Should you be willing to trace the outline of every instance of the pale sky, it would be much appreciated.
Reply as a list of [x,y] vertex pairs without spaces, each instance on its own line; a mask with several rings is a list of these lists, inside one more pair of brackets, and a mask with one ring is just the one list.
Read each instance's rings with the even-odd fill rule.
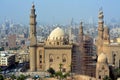
[[99,8],[103,7],[102,8],[105,16],[104,19],[107,23],[108,22],[113,18],[120,20],[120,0],[0,0],[0,23],[2,23],[6,19],[10,19],[14,21],[15,22],[20,23],[29,24],[29,16],[32,3],[33,2],[34,2],[36,9],[37,18],[37,22],[41,23],[52,24],[69,24],[71,19],[73,18],[75,22],[80,22],[80,20],[90,21],[89,20],[89,19],[93,18],[96,23],[97,21],[98,14]]

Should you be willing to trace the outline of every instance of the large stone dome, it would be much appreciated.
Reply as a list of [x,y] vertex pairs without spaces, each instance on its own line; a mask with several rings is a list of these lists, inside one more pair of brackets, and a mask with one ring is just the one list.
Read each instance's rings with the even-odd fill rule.
[[60,28],[58,27],[54,29],[50,34],[48,38],[50,40],[57,40],[55,39],[59,40],[57,39],[63,39],[65,35],[63,30]]
[[97,63],[98,62],[103,63],[107,63],[107,58],[105,54],[103,53],[101,53],[98,57]]
[[49,45],[65,45],[69,43],[69,40],[67,36],[65,36],[65,34],[63,30],[64,29],[62,29],[58,27],[56,28],[51,32],[46,41],[46,44]]

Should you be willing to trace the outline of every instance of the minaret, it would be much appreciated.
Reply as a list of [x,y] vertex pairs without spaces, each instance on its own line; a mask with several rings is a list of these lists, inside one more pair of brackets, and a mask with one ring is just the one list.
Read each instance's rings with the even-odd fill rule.
[[82,24],[84,23],[80,22],[80,32],[79,30],[80,41],[82,41],[84,33],[83,32],[83,25]]
[[36,46],[37,42],[36,35],[36,20],[35,7],[33,3],[32,5],[30,17],[30,71],[35,71],[36,69],[35,70],[36,63],[36,59],[35,61],[36,57]]
[[103,17],[104,19],[103,11],[101,9],[99,12],[98,19],[99,17],[98,26],[98,38],[102,40],[103,38],[103,33],[104,27],[103,29],[104,24]]
[[96,44],[97,46],[97,52],[98,56],[102,51],[103,53],[103,38],[104,26],[103,28],[104,24],[103,17],[104,17],[103,12],[101,9],[99,12],[98,19],[99,17],[98,26],[98,36]]
[[109,44],[110,42],[110,38],[109,29],[105,24],[104,29],[103,38],[104,42],[103,40],[104,44]]

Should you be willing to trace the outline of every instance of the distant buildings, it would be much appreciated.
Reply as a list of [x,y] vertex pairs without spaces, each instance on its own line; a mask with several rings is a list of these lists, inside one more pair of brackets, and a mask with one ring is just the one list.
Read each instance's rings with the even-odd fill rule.
[[14,64],[15,64],[15,54],[9,53],[6,51],[1,51],[0,54],[0,66],[4,67],[8,67]]
[[8,35],[8,47],[11,48],[15,48],[16,46],[16,35],[15,34],[12,34]]
[[[76,28],[71,28],[68,30],[60,28],[60,26],[55,27],[48,30],[47,29],[43,30],[43,25],[42,28],[38,29],[36,27],[36,22],[35,5],[33,4],[31,9],[30,20],[30,36],[28,33],[29,28],[25,31],[21,31],[24,29],[20,29],[21,33],[20,31],[17,35],[12,35],[8,32],[4,34],[8,34],[8,40],[7,42],[6,37],[1,41],[1,45],[8,45],[9,48],[13,48],[17,46],[21,46],[20,49],[28,49],[27,45],[28,47],[29,45],[29,54],[24,52],[20,52],[15,55],[13,54],[9,54],[5,52],[1,52],[0,57],[0,65],[3,66],[9,66],[15,63],[15,56],[16,58],[16,62],[22,63],[27,62],[29,62],[30,71],[32,72],[37,71],[46,71],[50,68],[52,68],[56,71],[61,71],[64,73],[70,72],[72,74],[79,75],[77,76],[73,76],[78,80],[103,80],[104,77],[107,76],[109,77],[111,73],[111,69],[120,68],[120,41],[119,34],[118,34],[114,37],[113,38],[114,34],[112,34],[112,38],[110,37],[110,33],[109,29],[105,24],[104,26],[104,22],[103,18],[104,18],[103,12],[101,9],[99,12],[98,19],[99,17],[98,25],[98,29],[90,29],[90,34],[86,27],[86,35],[83,28],[82,21],[80,24],[80,29]],[[94,45],[94,39],[97,34],[97,37]],[[116,32],[113,30],[111,30],[111,32]],[[95,33],[98,31],[98,34]],[[35,32],[39,31],[39,33]],[[92,36],[88,35],[91,34]],[[116,31],[119,32],[119,31],[120,30]],[[28,38],[29,35],[29,40]]]

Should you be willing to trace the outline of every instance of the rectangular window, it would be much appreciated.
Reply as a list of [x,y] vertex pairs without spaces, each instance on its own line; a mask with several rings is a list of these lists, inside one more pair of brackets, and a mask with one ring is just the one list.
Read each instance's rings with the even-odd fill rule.
[[42,61],[39,62],[42,63]]
[[40,58],[42,58],[42,55],[40,55]]
[[53,61],[52,57],[49,61],[49,62],[53,62]]
[[66,62],[66,59],[61,60],[64,62]]
[[101,79],[101,76],[99,74],[99,79]]
[[66,72],[66,70],[67,69],[63,68],[63,72]]

